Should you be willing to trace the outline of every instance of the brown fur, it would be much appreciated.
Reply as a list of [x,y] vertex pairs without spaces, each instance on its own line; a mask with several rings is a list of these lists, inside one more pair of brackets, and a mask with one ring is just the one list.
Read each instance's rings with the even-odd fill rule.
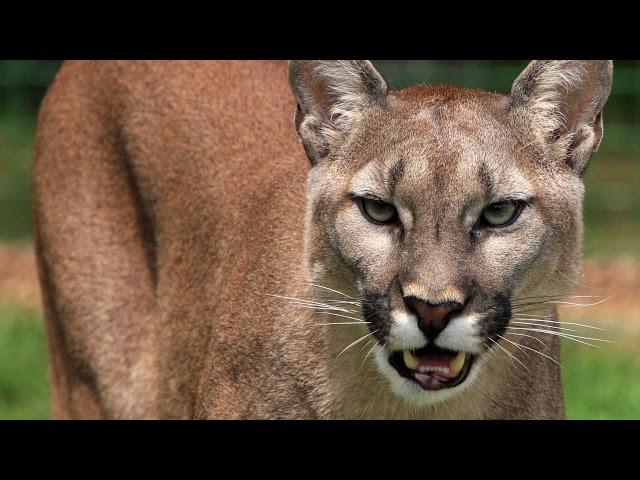
[[[446,197],[455,201],[466,190],[453,180],[470,176],[454,167],[465,152],[504,152],[503,163],[515,162],[542,195],[539,215],[554,226],[553,235],[544,237],[547,253],[512,282],[521,282],[523,297],[568,288],[556,278],[549,284],[549,270],[577,275],[580,252],[580,207],[582,191],[575,170],[583,171],[586,155],[580,150],[579,162],[558,168],[554,147],[532,124],[526,99],[450,87],[417,87],[387,94],[382,78],[361,64],[368,90],[352,96],[326,117],[310,118],[311,107],[303,105],[294,119],[306,151],[298,144],[292,119],[297,103],[287,83],[287,64],[278,62],[67,62],[46,97],[39,119],[34,166],[34,200],[37,254],[47,322],[54,417],[61,418],[557,418],[563,415],[559,367],[537,354],[522,359],[533,374],[527,376],[505,355],[488,358],[481,377],[462,394],[432,408],[419,408],[394,395],[371,361],[364,361],[359,345],[338,358],[337,353],[368,330],[361,325],[318,328],[329,317],[264,294],[310,299],[323,297],[306,282],[311,278],[356,297],[355,279],[362,274],[349,263],[349,242],[364,233],[348,219],[353,209],[343,194],[352,180],[390,145],[400,145],[405,158],[419,158],[427,152],[434,177],[417,163],[407,163],[398,190],[411,197],[422,184],[439,195],[415,197],[415,208],[436,211]],[[416,225],[415,231],[425,232],[407,276],[416,292],[450,297],[469,294],[458,280],[466,265],[455,242],[442,242],[431,234],[444,226]],[[377,260],[366,280],[382,286],[397,274],[398,262],[371,255],[363,261]],[[293,62],[289,78],[300,102],[305,82],[314,82],[308,62]],[[507,257],[487,260],[483,281],[497,289],[506,285],[499,271]],[[547,354],[559,358],[558,338],[535,334],[548,344]],[[328,108],[345,92],[335,92],[322,106]],[[306,100],[323,98],[321,83]],[[437,256],[417,255],[429,249],[442,248]],[[522,345],[538,348],[532,339],[522,339]],[[339,228],[356,228],[347,237]],[[550,178],[557,182],[555,190],[547,187]],[[440,276],[421,275],[431,269]],[[481,124],[483,136],[473,135]],[[444,213],[433,221],[445,222]]]

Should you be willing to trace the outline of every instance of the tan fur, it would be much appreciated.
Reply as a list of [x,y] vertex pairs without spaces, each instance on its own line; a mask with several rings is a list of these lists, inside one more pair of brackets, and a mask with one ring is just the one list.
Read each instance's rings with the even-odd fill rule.
[[424,285],[419,283],[409,283],[403,286],[403,291],[405,296],[414,296],[420,298],[428,298],[431,296],[433,301],[437,304],[439,303],[454,302],[463,303],[465,299],[465,295],[454,285],[449,284],[444,286],[438,293],[437,296],[433,296],[432,292],[426,289]]
[[[39,119],[33,175],[37,254],[47,322],[54,416],[58,418],[560,418],[563,414],[559,367],[539,355],[519,356],[530,374],[497,348],[478,357],[482,362],[473,377],[436,402],[420,404],[395,393],[376,362],[376,351],[361,342],[343,352],[345,347],[370,332],[363,324],[324,326],[318,324],[346,320],[320,313],[280,297],[349,301],[344,295],[309,285],[310,280],[359,300],[366,289],[385,294],[390,309],[404,309],[397,281],[423,299],[474,299],[469,281],[491,292],[509,291],[520,297],[566,292],[580,269],[582,173],[603,132],[593,117],[600,113],[610,87],[610,63],[578,62],[567,65],[533,63],[515,82],[511,97],[451,87],[422,86],[389,93],[382,78],[369,62],[292,62],[288,71],[285,62],[166,62],[67,62],[45,99]],[[463,230],[487,196],[478,169],[490,177],[496,191],[527,190],[537,199],[521,229],[508,236],[484,240],[471,252]],[[404,160],[394,192],[408,237],[400,242],[367,224],[347,193],[356,188],[389,189],[398,159]],[[552,103],[567,96],[548,93],[554,82],[568,89],[588,85],[594,107],[564,113]],[[538,349],[542,339],[548,356],[559,357],[559,342],[556,336],[511,337],[518,344]],[[467,204],[471,205],[464,222],[451,215]],[[372,345],[382,351],[383,338],[371,335]],[[295,126],[305,150],[299,145],[291,115],[296,110]],[[560,123],[559,113],[576,121]]]

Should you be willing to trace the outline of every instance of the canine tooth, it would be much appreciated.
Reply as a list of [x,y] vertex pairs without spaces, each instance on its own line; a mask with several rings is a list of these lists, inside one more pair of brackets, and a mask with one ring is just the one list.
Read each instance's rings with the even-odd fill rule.
[[419,360],[408,350],[404,350],[403,352],[403,356],[404,362],[407,367],[408,368],[415,371],[419,364]]
[[466,354],[463,352],[459,352],[455,358],[451,361],[450,366],[450,370],[452,374],[456,375],[459,373],[463,366],[465,362],[466,358]]

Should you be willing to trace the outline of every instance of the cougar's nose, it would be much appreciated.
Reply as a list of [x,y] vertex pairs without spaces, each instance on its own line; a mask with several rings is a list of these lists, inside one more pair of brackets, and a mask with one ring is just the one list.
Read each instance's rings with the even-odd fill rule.
[[463,305],[457,302],[446,302],[437,304],[433,304],[412,296],[404,297],[405,304],[418,316],[418,325],[421,331],[430,339],[435,338],[446,326],[452,315],[462,309]]

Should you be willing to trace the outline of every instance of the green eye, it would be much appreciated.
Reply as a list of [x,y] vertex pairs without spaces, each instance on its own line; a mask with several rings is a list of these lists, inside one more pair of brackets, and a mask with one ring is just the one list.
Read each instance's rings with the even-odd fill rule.
[[397,215],[397,211],[393,205],[387,203],[369,199],[361,199],[360,205],[362,210],[366,217],[367,217],[375,223],[383,223],[381,224],[389,223],[395,219]]
[[482,219],[488,226],[495,227],[503,227],[511,224],[516,220],[522,210],[521,203],[516,201],[505,201],[492,204],[485,208],[482,214]]

